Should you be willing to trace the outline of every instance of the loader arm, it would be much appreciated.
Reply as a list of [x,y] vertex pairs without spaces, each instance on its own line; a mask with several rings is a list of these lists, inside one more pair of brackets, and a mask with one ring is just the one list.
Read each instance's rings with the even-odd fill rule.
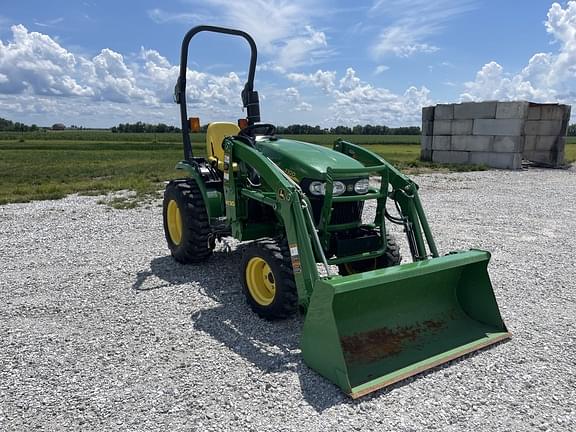
[[[367,167],[373,167],[375,171],[384,167],[387,172],[388,183],[392,188],[388,197],[396,202],[400,211],[400,221],[393,217],[389,218],[395,223],[402,223],[405,227],[412,256],[414,261],[424,260],[429,256],[426,248],[425,239],[432,257],[439,257],[438,251],[418,194],[418,185],[380,156],[357,145],[338,139],[334,145],[334,149],[357,160]],[[377,215],[387,210],[379,207],[377,211]]]
[[[314,286],[319,277],[316,265],[316,256],[321,253],[319,242],[309,240],[312,238],[317,240],[317,235],[312,223],[308,198],[303,194],[298,185],[291,180],[276,164],[257,150],[242,141],[227,136],[223,143],[225,154],[224,175],[224,190],[226,205],[226,215],[232,230],[232,234],[237,238],[242,238],[243,223],[239,216],[237,203],[242,202],[246,198],[255,200],[273,208],[279,216],[284,227],[290,251],[295,280],[298,292],[299,304],[306,308]],[[256,170],[262,179],[272,190],[265,191],[243,186],[242,178],[246,176],[248,167]],[[239,169],[236,173],[231,169],[234,163],[238,164]]]

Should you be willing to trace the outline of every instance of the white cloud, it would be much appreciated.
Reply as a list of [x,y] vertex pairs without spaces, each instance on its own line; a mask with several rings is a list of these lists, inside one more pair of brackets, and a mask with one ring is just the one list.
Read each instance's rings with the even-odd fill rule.
[[389,70],[390,68],[389,66],[385,65],[379,65],[375,68],[374,73],[374,75],[379,75]]
[[79,84],[73,76],[77,66],[77,62],[75,56],[63,48],[48,36],[35,32],[30,32],[22,25],[11,26],[13,37],[13,42],[5,44],[0,40],[0,73],[5,77],[0,84],[0,92],[14,94],[26,91],[44,95],[90,95],[90,89]]
[[299,90],[293,87],[290,87],[285,89],[284,95],[287,101],[290,102],[297,102],[300,98],[300,94]]
[[[129,117],[131,112],[141,112],[154,109],[176,111],[171,97],[179,70],[178,66],[173,65],[157,51],[142,49],[135,61],[128,64],[123,55],[108,48],[102,49],[100,53],[91,59],[70,52],[49,36],[38,32],[30,32],[22,25],[12,26],[12,40],[7,42],[0,41],[0,95],[2,99],[2,109],[7,110],[10,106],[14,112],[27,112],[33,115],[41,112],[57,114],[56,106],[61,113],[67,112],[73,117],[92,111],[82,108],[86,106],[105,106],[109,113],[116,112],[123,118]],[[241,108],[240,94],[243,84],[238,75],[232,72],[224,75],[218,75],[188,70],[187,84],[189,105],[198,111],[198,115],[214,116],[233,113],[237,116]],[[176,115],[170,123],[176,123]],[[106,116],[97,110],[101,117]],[[117,105],[124,107],[116,110]]]
[[125,63],[122,55],[106,48],[102,50],[100,54],[94,57],[91,62],[85,64],[86,70],[92,72],[88,77],[88,81],[92,88],[96,90],[97,98],[101,100],[105,100],[115,102],[127,103],[136,99],[142,99],[149,103],[154,103],[154,93],[150,90],[143,89],[138,86],[137,81],[132,70],[127,67]]
[[204,21],[213,21],[215,16],[221,25],[236,28],[248,32],[255,40],[260,51],[268,55],[280,68],[291,69],[306,63],[314,63],[319,61],[330,53],[327,49],[327,39],[325,33],[312,27],[312,18],[326,14],[325,10],[318,1],[310,0],[237,0],[232,3],[228,0],[187,0],[195,13],[171,13],[158,9],[148,11],[149,17],[157,23],[174,22],[201,22],[200,16],[209,17]]
[[316,59],[320,58],[326,54],[327,42],[324,32],[314,30],[311,26],[305,26],[305,32],[303,35],[289,39],[280,49],[278,54],[277,61],[279,66],[285,69],[292,68],[303,64],[312,62]]
[[313,107],[311,104],[304,102],[300,102],[294,109],[295,111],[308,112],[312,111]]
[[54,27],[58,24],[62,23],[64,21],[64,17],[59,17],[45,22],[35,21],[34,23],[36,26],[49,28],[50,27]]
[[304,84],[309,85],[320,88],[326,92],[326,93],[330,93],[333,89],[335,85],[336,76],[336,72],[332,71],[323,71],[320,69],[314,73],[310,74],[296,73],[288,73],[286,76],[288,79],[296,83]]
[[429,97],[429,90],[425,87],[420,88],[410,87],[401,95],[396,94],[384,88],[375,87],[357,77],[354,69],[348,68],[345,75],[340,81],[339,86],[333,93],[334,101],[330,108],[333,115],[333,123],[340,124],[352,124],[365,123],[395,125],[402,124],[420,124],[421,107],[432,103]]
[[[319,70],[312,74],[301,74],[293,73],[286,75],[295,85],[315,87],[321,89],[328,98],[327,104],[330,117],[325,119],[325,123],[333,125],[340,124],[352,125],[360,123],[385,124],[393,126],[397,125],[420,124],[421,108],[432,103],[429,96],[429,90],[425,87],[418,88],[410,87],[402,94],[396,94],[387,89],[375,86],[361,79],[353,68],[348,68],[343,77],[338,80],[336,72]],[[299,92],[297,88],[291,87],[286,90],[286,94],[292,100],[299,99]]]
[[383,16],[391,19],[391,23],[382,30],[372,48],[373,55],[378,59],[387,55],[394,55],[402,57],[407,57],[419,53],[432,53],[440,49],[428,41],[429,38],[439,33],[447,21],[473,9],[475,4],[475,0],[439,0],[432,2],[428,0],[412,0],[408,6],[404,0],[376,0],[369,13],[371,17],[375,17],[381,20]]
[[204,21],[206,17],[198,14],[192,13],[173,13],[167,12],[157,8],[147,11],[148,17],[155,22],[160,24],[177,22],[176,23],[192,24],[190,23],[200,22]]
[[289,111],[311,111],[313,107],[308,103],[301,100],[301,96],[299,90],[293,87],[289,87],[284,90],[284,97],[286,101],[290,107]]
[[520,99],[531,100],[541,102],[557,102],[574,103],[576,98],[576,1],[569,1],[564,8],[558,3],[553,3],[548,12],[545,24],[546,30],[553,38],[559,49],[556,53],[538,53],[532,56],[527,65],[519,73],[507,73],[501,65],[494,61],[488,63],[477,73],[474,81],[465,83],[465,90],[461,96],[462,100],[472,100],[503,99],[507,100]]
[[439,47],[417,41],[430,33],[430,29],[426,27],[417,28],[412,24],[407,24],[401,23],[401,24],[389,27],[382,31],[376,44],[373,48],[373,52],[378,59],[388,54],[393,54],[400,57],[408,57],[416,53],[430,53],[438,51]]

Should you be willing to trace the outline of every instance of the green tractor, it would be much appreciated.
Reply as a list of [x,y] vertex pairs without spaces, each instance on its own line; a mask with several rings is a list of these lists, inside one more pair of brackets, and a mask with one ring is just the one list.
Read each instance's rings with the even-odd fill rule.
[[[253,86],[257,57],[256,45],[251,36],[242,31],[212,26],[198,26],[186,33],[182,44],[180,73],[175,89],[175,100],[180,106],[184,152],[184,159],[175,166],[182,174],[181,179],[170,181],[165,190],[163,212],[166,240],[174,258],[181,263],[201,263],[209,258],[217,241],[230,236],[242,241],[253,241],[244,249],[239,275],[248,304],[257,315],[269,320],[291,317],[300,310],[305,316],[300,346],[305,363],[355,398],[466,354],[510,337],[498,309],[487,270],[490,253],[472,250],[439,255],[419,199],[417,185],[381,157],[355,144],[337,139],[332,149],[276,136],[274,125],[260,123],[259,97]],[[197,118],[188,119],[186,100],[186,72],[190,39],[199,32],[215,32],[242,37],[250,44],[251,56],[247,81],[241,95],[248,117],[236,123],[212,122],[206,132],[206,158],[193,156],[189,132],[200,127]],[[413,261],[402,265],[398,246],[386,227],[388,223],[402,225]],[[364,203],[369,200],[375,201],[376,208],[374,221],[363,222]],[[393,201],[396,210],[390,215],[386,202]]]

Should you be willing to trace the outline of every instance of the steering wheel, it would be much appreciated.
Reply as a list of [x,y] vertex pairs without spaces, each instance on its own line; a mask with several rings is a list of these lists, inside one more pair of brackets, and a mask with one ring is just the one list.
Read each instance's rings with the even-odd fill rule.
[[250,137],[251,138],[255,136],[255,132],[263,129],[265,131],[260,135],[271,136],[275,135],[276,129],[275,125],[264,123],[256,124],[250,125],[242,129],[239,133],[240,136]]

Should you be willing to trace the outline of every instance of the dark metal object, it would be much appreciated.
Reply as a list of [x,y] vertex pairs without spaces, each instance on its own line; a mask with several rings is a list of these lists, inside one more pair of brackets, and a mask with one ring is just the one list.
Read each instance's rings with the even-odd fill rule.
[[180,71],[174,91],[174,99],[176,103],[180,105],[180,112],[184,151],[184,159],[188,161],[192,161],[193,155],[190,137],[186,100],[186,76],[188,60],[188,50],[191,39],[197,34],[201,32],[210,32],[226,34],[243,37],[249,44],[251,49],[250,62],[247,81],[242,92],[242,99],[243,105],[247,110],[247,116],[248,124],[251,125],[260,121],[260,112],[258,92],[253,90],[253,86],[257,60],[257,47],[252,37],[244,31],[222,27],[202,25],[193,28],[186,33],[182,42],[180,64]]

